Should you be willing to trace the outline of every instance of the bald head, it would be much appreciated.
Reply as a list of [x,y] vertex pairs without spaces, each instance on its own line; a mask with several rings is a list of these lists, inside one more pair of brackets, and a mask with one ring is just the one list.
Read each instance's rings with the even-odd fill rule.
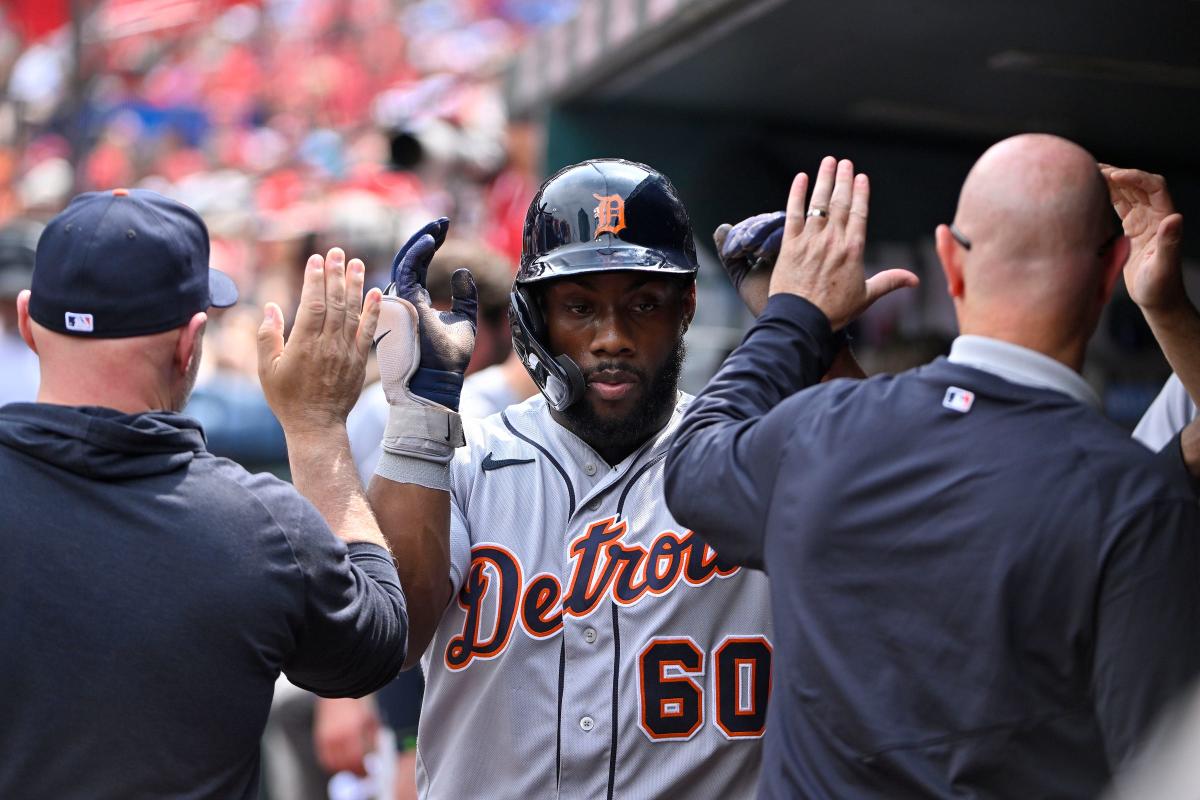
[[1045,134],[1026,134],[1006,139],[988,149],[973,167],[962,187],[955,221],[971,240],[973,248],[996,259],[1056,259],[1092,251],[1111,233],[1113,217],[1107,186],[1092,155],[1071,141]]
[[[1123,262],[1127,247],[1103,248],[1118,228],[1105,181],[1092,154],[1068,140],[1045,134],[1024,134],[1004,140],[989,148],[972,168],[961,191],[954,223],[971,244],[969,250],[956,243],[944,227],[938,232],[938,250],[950,282],[962,330],[1012,340],[1019,329],[1045,352],[1055,348],[1082,352],[1078,341],[1089,339],[1112,284],[1114,258]],[[1030,347],[1030,340],[1016,342]]]

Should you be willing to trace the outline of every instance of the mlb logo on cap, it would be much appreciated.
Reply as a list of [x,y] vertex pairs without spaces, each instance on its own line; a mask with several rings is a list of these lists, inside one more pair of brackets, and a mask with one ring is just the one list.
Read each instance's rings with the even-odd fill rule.
[[65,323],[68,330],[78,332],[90,332],[94,331],[94,320],[91,314],[72,312],[65,312]]
[[961,413],[967,413],[971,409],[974,399],[974,394],[967,390],[957,387],[952,386],[947,389],[943,399],[942,404],[945,408]]

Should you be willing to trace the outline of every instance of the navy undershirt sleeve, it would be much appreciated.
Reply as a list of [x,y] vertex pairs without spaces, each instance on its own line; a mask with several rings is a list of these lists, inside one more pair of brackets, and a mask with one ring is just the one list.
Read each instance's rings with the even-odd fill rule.
[[762,314],[711,381],[690,404],[677,431],[666,462],[665,495],[673,515],[707,541],[725,562],[762,569],[765,524],[781,450],[795,424],[783,414],[768,415],[782,400],[818,382],[831,366],[839,345],[824,314],[813,303],[793,294],[777,294],[770,298]]
[[306,513],[295,528],[287,533],[304,579],[304,623],[298,632],[295,656],[283,667],[286,675],[296,685],[323,696],[361,696],[376,690],[395,678],[404,663],[407,635],[407,615],[405,598],[390,554],[383,548],[367,542],[344,543],[334,536],[316,510],[306,503]]

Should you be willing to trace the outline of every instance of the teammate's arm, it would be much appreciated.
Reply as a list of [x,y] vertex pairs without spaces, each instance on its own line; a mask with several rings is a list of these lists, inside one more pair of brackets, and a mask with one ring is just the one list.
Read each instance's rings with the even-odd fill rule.
[[[362,385],[373,334],[379,314],[379,293],[372,290],[363,302],[364,263],[355,259],[346,264],[344,252],[334,247],[324,259],[314,254],[307,263],[297,318],[285,345],[282,311],[271,303],[259,331],[259,373],[264,393],[285,432],[294,484],[312,503],[299,503],[292,492],[272,512],[289,543],[293,561],[303,575],[303,633],[282,667],[293,683],[327,696],[359,696],[387,684],[399,670],[404,654],[407,625],[403,592],[385,542],[367,502],[351,458],[345,420]],[[282,491],[268,482],[263,492]],[[330,536],[330,530],[349,546],[343,546]]]
[[420,230],[398,251],[392,267],[392,285],[382,299],[376,343],[382,386],[390,407],[380,457],[368,491],[371,506],[392,549],[408,603],[410,631],[406,667],[415,666],[430,641],[450,597],[450,462],[455,448],[465,443],[457,410],[464,372],[473,351],[477,309],[477,292],[468,270],[458,270],[452,277],[452,305],[449,311],[434,310],[425,286],[429,264],[447,232],[449,222],[443,217]]
[[753,566],[762,566],[765,523],[781,447],[795,429],[795,421],[770,412],[786,398],[817,382],[832,364],[838,347],[832,332],[839,330],[880,296],[901,286],[916,285],[917,277],[903,270],[890,270],[864,281],[863,260],[869,187],[865,175],[854,176],[852,163],[827,158],[820,167],[806,223],[807,175],[797,175],[789,197],[779,257],[770,277],[769,299],[755,326],[685,413],[667,459],[665,490],[668,505],[676,518],[698,532],[725,559]]
[[258,335],[260,380],[267,400],[285,433],[293,482],[298,490],[311,501],[336,535],[346,541],[363,541],[386,546],[367,504],[351,457],[345,421],[363,383],[367,358],[379,313],[379,291],[371,291],[363,302],[364,263],[356,259],[346,263],[344,251],[334,247],[326,257],[311,255],[306,265],[298,315],[285,347],[283,314],[276,304],[268,304]]
[[1123,169],[1102,165],[1101,170],[1108,182],[1111,199],[1131,244],[1131,252],[1124,268],[1125,283],[1130,296],[1142,311],[1164,354],[1194,402],[1200,403],[1200,314],[1187,296],[1182,275],[1182,215],[1176,211],[1163,177],[1133,169]]

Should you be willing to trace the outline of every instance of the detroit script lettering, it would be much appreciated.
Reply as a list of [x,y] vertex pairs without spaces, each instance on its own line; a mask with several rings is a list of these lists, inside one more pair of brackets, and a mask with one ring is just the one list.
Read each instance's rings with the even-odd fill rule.
[[[585,533],[570,543],[571,576],[564,596],[558,576],[542,572],[525,581],[519,557],[499,544],[480,544],[472,549],[472,560],[457,601],[466,612],[462,632],[450,640],[445,651],[445,666],[456,671],[468,667],[473,661],[493,659],[504,652],[518,626],[528,636],[541,640],[560,631],[564,614],[582,619],[595,611],[606,596],[622,606],[634,605],[647,596],[662,596],[683,582],[692,587],[737,574],[740,568],[720,566],[716,553],[689,530],[684,534],[664,530],[647,547],[625,543],[626,522],[610,517],[590,524]],[[491,596],[493,617],[485,619],[485,600]]]

